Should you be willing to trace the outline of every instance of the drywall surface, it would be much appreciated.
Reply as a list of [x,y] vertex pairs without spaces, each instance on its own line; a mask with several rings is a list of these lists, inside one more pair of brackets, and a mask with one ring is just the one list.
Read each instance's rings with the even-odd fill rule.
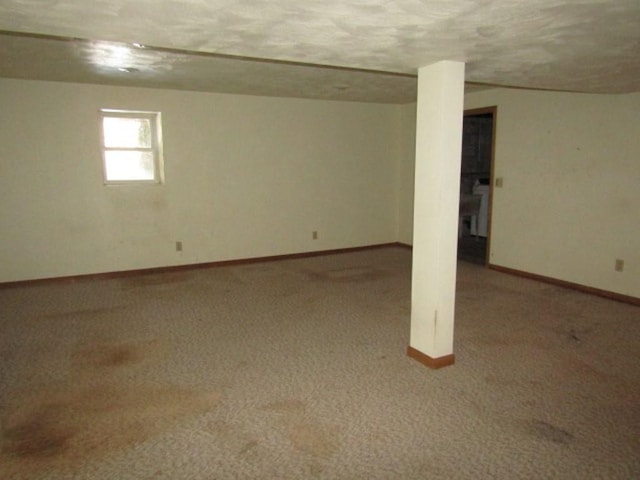
[[[397,188],[400,106],[231,95],[0,79],[0,282],[237,259],[396,242],[398,226]],[[164,145],[165,185],[107,186],[103,184],[98,113],[100,108],[161,111]],[[176,241],[182,242],[183,252],[176,252]]]
[[402,105],[400,109],[402,131],[400,135],[401,143],[401,154],[399,158],[398,191],[397,199],[399,212],[398,217],[398,242],[408,245],[412,245],[413,241],[413,212],[415,172],[416,126],[416,103]]
[[[640,94],[602,95],[498,89],[467,94],[465,105],[467,109],[497,105],[496,145],[494,177],[503,179],[503,188],[494,188],[490,260],[493,264],[635,297],[640,297]],[[614,271],[615,259],[624,259],[624,271]]]

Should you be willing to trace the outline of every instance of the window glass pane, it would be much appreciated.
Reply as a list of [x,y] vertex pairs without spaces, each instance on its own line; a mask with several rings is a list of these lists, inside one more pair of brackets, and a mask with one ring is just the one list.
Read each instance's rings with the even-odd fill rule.
[[154,160],[152,152],[126,151],[104,151],[105,163],[106,181],[137,180],[154,180]]
[[110,117],[104,117],[103,120],[105,147],[118,148],[149,148],[152,146],[151,137],[151,126],[150,119],[146,118],[132,118]]

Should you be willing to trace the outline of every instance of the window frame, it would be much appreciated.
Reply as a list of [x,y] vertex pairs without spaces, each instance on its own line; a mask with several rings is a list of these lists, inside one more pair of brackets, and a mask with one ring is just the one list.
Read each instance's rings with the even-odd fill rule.
[[[164,164],[162,143],[161,112],[147,111],[112,109],[100,109],[100,135],[103,177],[104,185],[159,185],[164,184]],[[151,132],[151,147],[106,147],[105,142],[104,118],[121,118],[142,119],[149,120]],[[153,179],[127,179],[109,180],[107,176],[107,157],[106,153],[110,151],[128,151],[151,152],[153,160]]]

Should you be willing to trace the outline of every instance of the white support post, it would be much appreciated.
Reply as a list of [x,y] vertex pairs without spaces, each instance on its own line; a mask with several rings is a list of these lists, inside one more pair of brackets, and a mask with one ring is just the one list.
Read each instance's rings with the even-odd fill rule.
[[454,363],[453,344],[457,254],[457,240],[464,91],[464,63],[452,61],[443,61],[418,69],[418,85],[414,209],[411,328],[408,355],[432,368],[437,368]]

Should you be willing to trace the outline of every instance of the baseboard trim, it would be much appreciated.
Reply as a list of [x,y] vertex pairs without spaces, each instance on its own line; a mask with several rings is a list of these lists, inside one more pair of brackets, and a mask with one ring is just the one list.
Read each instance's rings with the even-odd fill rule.
[[307,258],[311,257],[355,252],[390,247],[401,247],[405,245],[398,242],[378,244],[364,246],[306,252],[269,256],[219,261],[191,264],[158,267],[130,270],[107,272],[69,276],[64,276],[5,282],[0,283],[0,289],[42,284],[94,280],[129,277],[133,276],[176,272],[199,269],[258,263],[283,260]]
[[442,357],[434,358],[429,356],[410,346],[407,346],[407,356],[432,369],[439,369],[448,366],[455,364],[455,354],[450,354]]
[[621,302],[640,306],[640,298],[621,294],[562,280],[501,266],[492,264],[488,264],[488,268],[499,272],[534,280],[558,286],[575,290],[594,295]]

